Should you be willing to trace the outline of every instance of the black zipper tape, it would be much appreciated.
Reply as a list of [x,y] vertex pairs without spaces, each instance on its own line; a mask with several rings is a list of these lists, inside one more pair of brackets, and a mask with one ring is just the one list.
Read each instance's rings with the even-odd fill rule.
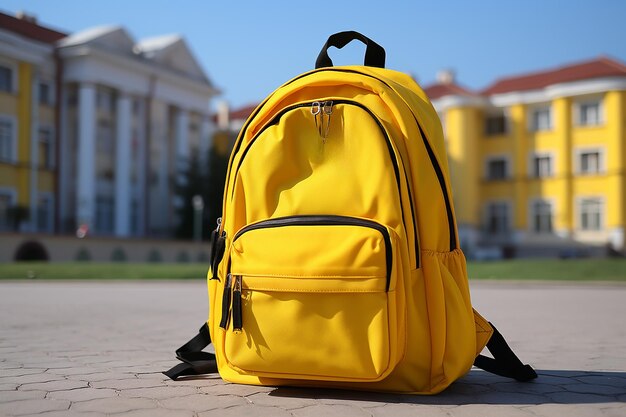
[[[388,230],[382,225],[372,220],[336,215],[302,215],[300,216],[289,216],[270,219],[256,223],[251,224],[238,231],[233,238],[233,242],[237,240],[240,236],[249,231],[261,229],[291,226],[354,226],[371,228],[380,232],[385,243],[386,271],[386,291],[389,291],[393,261],[393,255],[390,236]],[[234,304],[236,297],[233,302],[233,309],[235,310]]]
[[233,290],[233,332],[240,333],[242,330],[243,325],[242,321],[242,277],[239,275],[234,277]]
[[222,298],[222,312],[220,324],[219,326],[224,329],[227,329],[229,320],[230,313],[231,295],[231,285],[232,279],[231,274],[228,274],[225,283]]

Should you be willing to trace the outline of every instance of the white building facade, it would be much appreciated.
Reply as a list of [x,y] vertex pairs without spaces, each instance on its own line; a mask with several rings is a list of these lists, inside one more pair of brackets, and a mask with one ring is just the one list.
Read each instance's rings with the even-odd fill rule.
[[209,114],[210,99],[218,93],[182,38],[176,34],[135,42],[123,28],[115,26],[94,28],[74,34],[60,41],[57,50],[63,66],[63,78],[61,92],[59,188],[60,233],[71,233],[80,228],[92,235],[126,237],[152,236],[168,237],[177,224],[176,208],[182,204],[176,196],[176,185],[184,181],[183,173],[192,155],[197,155],[201,164],[206,162],[214,127]]

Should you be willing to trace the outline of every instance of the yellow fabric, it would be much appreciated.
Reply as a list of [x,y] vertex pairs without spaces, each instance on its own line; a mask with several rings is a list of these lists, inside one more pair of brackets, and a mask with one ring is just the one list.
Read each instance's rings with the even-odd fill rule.
[[[221,376],[228,381],[247,384],[323,386],[357,389],[430,394],[439,392],[470,369],[474,359],[486,344],[493,330],[471,307],[464,254],[451,239],[449,224],[456,230],[442,130],[437,114],[419,86],[407,75],[384,69],[355,66],[318,69],[286,83],[259,106],[240,134],[230,160],[224,196],[222,229],[226,234],[226,252],[218,267],[218,280],[209,279],[209,325]],[[444,190],[431,160],[441,168]],[[238,313],[242,321],[240,333],[233,324]],[[225,313],[223,303],[225,296],[230,305]]]

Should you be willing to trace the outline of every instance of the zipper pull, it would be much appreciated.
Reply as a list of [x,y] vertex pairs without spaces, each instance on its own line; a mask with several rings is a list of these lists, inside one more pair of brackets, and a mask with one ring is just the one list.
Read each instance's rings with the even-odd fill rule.
[[242,329],[242,299],[241,295],[242,287],[242,279],[241,275],[236,275],[235,280],[233,286],[233,332],[237,334],[241,333]]
[[327,139],[330,127],[331,115],[332,113],[333,101],[325,101],[323,104],[322,113],[323,111],[322,118],[322,126],[324,123],[324,116],[327,116],[326,126],[324,130],[323,128],[323,133],[322,137],[324,144],[326,140]]
[[222,218],[220,216],[217,220],[217,225],[216,229],[212,233],[212,237],[210,261],[212,273],[212,277],[211,280],[219,280],[218,273],[218,266],[224,254],[225,248],[226,231],[222,231],[220,235],[220,230],[222,222]]
[[229,318],[230,314],[231,294],[231,289],[232,277],[230,273],[226,277],[222,298],[222,314],[220,323],[220,327],[226,330],[228,326]]
[[312,103],[311,108],[311,112],[314,117],[315,125],[318,131],[318,133],[321,137],[321,122],[318,122],[318,115],[321,115],[321,111],[322,105],[321,103],[316,101]]

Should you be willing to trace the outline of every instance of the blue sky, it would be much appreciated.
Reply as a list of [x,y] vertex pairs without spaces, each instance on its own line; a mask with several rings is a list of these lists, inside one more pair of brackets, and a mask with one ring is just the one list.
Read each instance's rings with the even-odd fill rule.
[[[387,50],[387,67],[413,74],[423,84],[433,83],[438,71],[445,68],[455,69],[458,83],[470,88],[479,89],[502,77],[588,59],[604,54],[626,62],[626,0],[567,1],[545,0],[506,1],[370,0],[259,1],[142,0],[3,0],[0,10],[12,14],[20,10],[35,14],[40,23],[72,33],[95,25],[122,24],[135,39],[173,33],[182,34],[210,78],[223,92],[221,98],[235,107],[260,101],[277,86],[300,73],[313,68],[316,56],[329,34],[344,30],[358,30],[381,44]],[[359,44],[329,53],[336,65],[362,63],[363,47]]]

